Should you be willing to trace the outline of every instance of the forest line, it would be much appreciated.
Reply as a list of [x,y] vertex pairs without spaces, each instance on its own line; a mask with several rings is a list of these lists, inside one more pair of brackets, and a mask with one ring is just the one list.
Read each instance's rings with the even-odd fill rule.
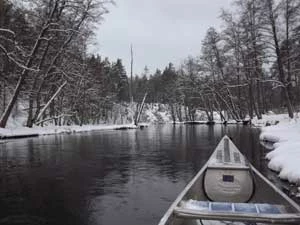
[[[95,0],[38,0],[30,1],[29,5],[16,3],[9,0],[0,0],[0,114],[0,127],[5,127],[8,119],[18,101],[26,102],[27,121],[25,126],[30,127],[50,121],[57,125],[66,124],[85,124],[98,123],[107,120],[117,104],[136,112],[136,105],[131,102],[141,103],[144,97],[146,103],[159,103],[168,105],[174,121],[194,121],[196,110],[205,110],[209,121],[214,121],[213,113],[217,111],[224,120],[233,119],[239,122],[247,117],[251,119],[255,116],[260,119],[264,113],[275,109],[286,111],[291,119],[297,111],[300,100],[300,85],[299,81],[300,61],[300,2],[296,0],[233,0],[231,11],[222,9],[221,18],[223,26],[220,30],[212,27],[207,30],[204,40],[199,41],[199,55],[187,58],[181,65],[170,64],[151,75],[146,66],[143,73],[136,75],[131,79],[129,71],[126,71],[120,58],[114,62],[100,56],[88,54],[87,48],[98,23],[108,11],[111,1]],[[181,109],[185,110],[184,116]]]

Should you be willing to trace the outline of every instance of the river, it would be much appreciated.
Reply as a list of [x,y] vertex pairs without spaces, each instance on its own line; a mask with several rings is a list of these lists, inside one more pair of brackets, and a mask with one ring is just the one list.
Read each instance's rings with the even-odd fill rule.
[[0,145],[0,224],[13,224],[94,225],[155,225],[182,189],[204,164],[224,134],[229,135],[254,166],[264,174],[268,175],[264,154],[265,149],[259,144],[259,130],[243,126],[231,125],[225,126],[217,125],[213,126],[199,125],[158,125],[139,130],[86,132],[69,135],[55,135],[15,140]]

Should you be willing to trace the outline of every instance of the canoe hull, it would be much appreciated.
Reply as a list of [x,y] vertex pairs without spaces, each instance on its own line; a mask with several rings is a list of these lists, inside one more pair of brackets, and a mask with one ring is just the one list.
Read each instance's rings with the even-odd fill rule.
[[[264,204],[264,203],[268,204],[285,206],[282,214],[276,215],[263,215],[265,214],[253,215],[235,214],[231,215],[227,213],[214,213],[214,215],[206,212],[201,212],[191,213],[191,210],[183,211],[186,210],[181,207],[183,201],[187,201],[192,199],[198,201],[210,201],[210,200],[204,190],[204,183],[207,171],[211,170],[207,162],[203,167],[179,195],[165,214],[159,223],[159,225],[185,225],[218,224],[225,224],[224,221],[240,221],[229,223],[238,225],[245,224],[249,224],[249,222],[264,224],[300,224],[300,207],[273,184],[268,180],[250,164],[249,165],[253,179],[255,189],[249,200],[249,204],[258,204],[256,203]],[[234,201],[237,202],[244,202],[245,198],[240,201]]]

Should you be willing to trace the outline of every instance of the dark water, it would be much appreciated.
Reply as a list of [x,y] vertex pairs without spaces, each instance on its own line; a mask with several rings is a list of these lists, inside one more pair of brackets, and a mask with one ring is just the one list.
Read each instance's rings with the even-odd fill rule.
[[204,164],[223,135],[227,134],[233,138],[235,143],[254,165],[259,170],[267,174],[263,150],[258,141],[259,130],[241,126],[208,126],[204,125],[194,126],[179,126],[167,125],[163,126],[154,126],[141,130],[115,131],[106,131],[42,137],[38,138],[17,140],[0,145],[0,224],[18,224],[107,225],[155,225],[182,189]]

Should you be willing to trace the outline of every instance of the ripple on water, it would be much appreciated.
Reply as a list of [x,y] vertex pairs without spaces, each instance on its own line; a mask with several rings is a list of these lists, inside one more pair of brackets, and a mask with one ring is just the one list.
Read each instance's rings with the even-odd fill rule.
[[235,138],[237,144],[249,158],[251,162],[257,162],[256,166],[261,167],[260,163],[266,163],[256,158],[263,158],[258,142],[258,132],[244,127],[230,126],[226,127],[201,125],[197,126],[154,126],[141,130],[91,132],[72,135],[57,135],[31,139],[25,139],[2,144],[0,148],[0,224],[26,224],[105,225],[125,224],[136,225],[156,225],[163,214],[188,182],[204,164],[219,141],[225,133]]

